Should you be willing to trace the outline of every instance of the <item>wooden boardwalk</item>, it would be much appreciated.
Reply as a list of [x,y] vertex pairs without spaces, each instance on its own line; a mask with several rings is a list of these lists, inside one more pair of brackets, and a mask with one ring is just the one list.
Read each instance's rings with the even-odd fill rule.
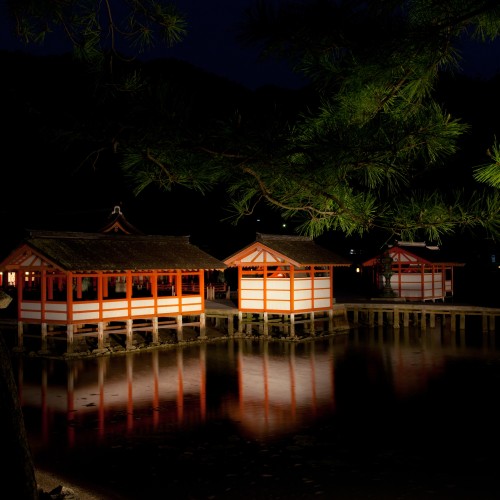
[[450,321],[451,331],[464,330],[466,325],[466,319],[472,317],[481,317],[483,332],[491,332],[496,330],[497,320],[500,315],[500,308],[474,306],[463,304],[433,303],[426,302],[418,303],[391,301],[366,301],[362,302],[343,302],[347,312],[350,324],[355,325],[366,325],[370,327],[384,325],[390,325],[395,328],[407,327],[411,324],[418,325],[423,331],[428,327],[434,328],[437,317],[444,321]]
[[295,338],[298,332],[305,332],[309,336],[314,336],[316,331],[326,331],[333,333],[340,331],[348,331],[350,327],[347,317],[346,309],[343,304],[334,305],[332,310],[303,313],[257,313],[241,312],[231,300],[219,300],[215,301],[206,301],[205,306],[206,318],[214,320],[216,328],[220,328],[227,331],[229,335],[251,335],[253,331],[257,331],[259,335],[268,336],[273,329],[282,331],[283,336],[290,338]]
[[[48,345],[48,336],[67,343],[66,355],[81,354],[72,350],[80,342],[86,343],[85,338],[96,337],[97,349],[89,347],[89,354],[105,354],[109,352],[111,338],[120,343],[115,349],[128,350],[137,349],[136,345],[157,346],[167,343],[180,343],[193,340],[207,340],[211,338],[236,337],[276,338],[293,341],[312,338],[318,335],[341,333],[363,326],[372,327],[388,325],[396,329],[417,326],[422,331],[440,324],[445,325],[452,332],[458,331],[463,332],[471,318],[480,319],[483,332],[495,332],[499,326],[500,308],[475,306],[464,304],[432,303],[419,303],[390,300],[356,300],[336,303],[332,310],[311,312],[299,314],[247,313],[240,312],[234,302],[226,298],[205,301],[205,313],[203,317],[164,318],[160,321],[144,321],[111,326],[105,329],[81,328],[69,335],[62,329],[28,336],[36,336],[41,342],[38,355],[51,355]],[[18,321],[11,319],[1,319],[0,326],[15,331]],[[23,336],[18,333],[18,350],[23,350]]]

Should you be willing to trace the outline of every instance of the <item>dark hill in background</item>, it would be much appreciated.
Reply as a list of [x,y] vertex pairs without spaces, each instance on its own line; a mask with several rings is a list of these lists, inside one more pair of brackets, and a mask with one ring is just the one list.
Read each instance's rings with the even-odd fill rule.
[[121,126],[132,134],[137,133],[132,127],[133,120],[140,120],[140,125],[154,128],[156,120],[166,116],[172,117],[172,123],[190,120],[201,127],[216,119],[226,119],[237,112],[254,116],[281,109],[294,114],[304,101],[303,92],[268,87],[253,91],[174,59],[159,60],[136,64],[136,71],[153,84],[145,98],[114,101],[106,100],[93,75],[68,55],[39,57],[8,53],[0,53],[4,77],[0,84],[4,125],[4,165],[2,169],[2,203],[0,209],[3,235],[0,244],[0,255],[5,255],[22,237],[25,229],[73,230],[94,231],[102,227],[115,205],[121,205],[123,212],[131,222],[148,234],[190,234],[195,242],[220,257],[237,248],[241,234],[246,242],[257,230],[278,231],[280,218],[273,214],[258,222],[259,214],[237,227],[222,221],[230,214],[224,210],[226,194],[222,188],[205,196],[182,188],[166,193],[150,188],[138,196],[134,196],[129,180],[123,175],[113,151],[113,128]]

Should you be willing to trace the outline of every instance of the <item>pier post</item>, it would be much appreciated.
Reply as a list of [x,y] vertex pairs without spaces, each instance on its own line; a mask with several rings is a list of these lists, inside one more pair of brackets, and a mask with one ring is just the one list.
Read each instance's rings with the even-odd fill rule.
[[399,313],[399,309],[396,307],[395,306],[393,313],[393,328],[398,329],[400,328],[400,322]]
[[41,326],[41,347],[40,354],[44,354],[48,353],[47,334],[47,323],[42,323]]
[[228,335],[231,337],[234,336],[234,326],[233,317],[230,313],[227,318],[228,331]]
[[406,327],[404,328],[409,327],[409,312],[405,311],[403,314],[403,326]]
[[295,337],[295,315],[296,314],[292,313],[290,315],[290,337],[293,338]]
[[73,353],[74,332],[74,325],[72,324],[68,324],[67,327],[67,353]]
[[429,315],[429,319],[430,327],[433,328],[435,327],[435,313],[431,312]]
[[19,320],[17,327],[18,325],[17,331],[18,335],[16,336],[18,337],[17,348],[15,348],[19,351],[23,351],[24,337],[24,327],[23,323]]
[[98,349],[100,350],[104,349],[104,323],[102,322],[98,322],[97,327],[97,333]]
[[453,313],[451,315],[451,323],[450,328],[452,333],[455,333],[456,331],[456,315],[457,314]]
[[201,339],[205,339],[206,337],[206,317],[205,313],[201,313],[200,316],[199,320],[200,322],[200,337]]
[[133,346],[133,320],[131,319],[127,319],[126,322],[126,348],[127,350],[132,348]]
[[460,315],[460,324],[459,326],[460,330],[464,330],[465,328],[465,315],[466,314],[462,313]]
[[240,310],[238,313],[238,334],[240,334],[240,336],[243,332],[243,314]]
[[488,316],[484,313],[482,315],[482,332],[485,333],[487,332],[489,328],[488,325],[488,320],[489,320]]
[[183,322],[182,315],[177,315],[176,318],[176,328],[177,340],[178,342],[182,342],[183,340],[183,330],[182,326]]
[[[247,320],[245,331],[246,335],[250,336],[252,333],[252,328],[253,314],[249,315],[247,312],[246,316],[246,320]],[[249,318],[250,316],[250,321],[248,320]]]
[[159,338],[158,321],[158,317],[153,317],[152,320],[152,340],[153,344],[158,344],[159,342]]

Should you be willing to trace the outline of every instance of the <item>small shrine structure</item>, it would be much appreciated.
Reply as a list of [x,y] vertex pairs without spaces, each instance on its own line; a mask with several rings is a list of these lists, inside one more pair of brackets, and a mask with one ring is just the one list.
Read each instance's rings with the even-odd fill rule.
[[453,297],[454,289],[454,268],[462,267],[466,264],[448,259],[444,256],[442,250],[437,246],[430,246],[423,242],[397,242],[382,253],[362,263],[362,268],[371,268],[373,282],[380,293],[380,298],[399,298],[411,301],[443,301],[447,298]]
[[[23,348],[23,329],[26,324],[41,325],[42,351],[46,348],[47,335],[63,331],[67,333],[68,352],[71,352],[75,334],[98,336],[98,351],[105,348],[105,337],[109,332],[126,334],[126,349],[132,348],[132,330],[144,329],[152,331],[153,343],[158,343],[158,324],[177,329],[178,340],[182,340],[182,327],[190,324],[200,328],[200,337],[204,337],[205,321],[205,272],[211,270],[224,270],[226,265],[190,243],[189,236],[154,236],[142,234],[126,221],[120,210],[116,207],[111,220],[100,233],[37,231],[29,231],[26,239],[0,263],[0,276],[4,279],[0,286],[15,292],[17,300],[18,348]],[[184,322],[186,318],[197,320],[190,323]],[[142,322],[142,328],[135,323]]]
[[240,317],[239,326],[244,322],[242,318],[243,314],[250,316],[257,313],[262,319],[267,329],[270,315],[289,318],[292,337],[294,333],[295,315],[307,315],[313,324],[316,312],[327,313],[332,321],[335,308],[344,314],[343,307],[335,307],[334,288],[334,268],[340,266],[351,266],[350,261],[316,244],[310,237],[302,236],[280,235],[257,233],[255,241],[225,259],[224,263],[229,267],[236,267],[238,271],[238,309]]

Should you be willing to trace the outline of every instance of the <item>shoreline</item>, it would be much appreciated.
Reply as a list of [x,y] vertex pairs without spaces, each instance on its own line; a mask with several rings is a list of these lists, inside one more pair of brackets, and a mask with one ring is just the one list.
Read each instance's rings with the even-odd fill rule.
[[[114,494],[101,488],[87,484],[77,483],[72,481],[55,473],[35,467],[35,473],[37,488],[40,494],[40,498],[62,499],[75,500],[119,500],[124,498],[117,494]],[[48,496],[53,490],[62,486],[61,492],[57,497],[53,495]]]

